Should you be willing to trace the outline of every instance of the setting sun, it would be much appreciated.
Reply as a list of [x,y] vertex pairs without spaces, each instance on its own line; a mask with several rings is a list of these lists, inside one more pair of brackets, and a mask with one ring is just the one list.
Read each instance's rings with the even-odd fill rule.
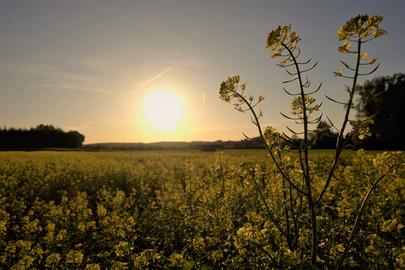
[[164,131],[174,130],[181,119],[183,115],[184,109],[180,97],[173,92],[168,90],[159,90],[155,91],[146,97],[144,101],[143,111],[144,117],[145,122],[149,125],[155,130]]

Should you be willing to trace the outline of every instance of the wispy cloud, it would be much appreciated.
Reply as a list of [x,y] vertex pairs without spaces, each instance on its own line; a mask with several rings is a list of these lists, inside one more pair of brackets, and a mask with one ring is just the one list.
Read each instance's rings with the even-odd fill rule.
[[174,70],[177,67],[174,65],[168,67],[156,74],[150,77],[139,84],[138,85],[135,89],[129,92],[131,94],[140,89],[145,87],[146,86],[150,84],[154,81],[160,78]]
[[0,61],[0,73],[19,74],[20,77],[31,78],[35,77],[35,81],[39,83],[46,82],[57,82],[56,85],[100,85],[103,78],[97,71],[88,72],[89,68],[83,66],[60,62],[56,64],[48,63],[26,62]]
[[[1,33],[0,35],[0,39],[4,40],[21,39],[31,39],[36,37],[32,35],[28,35],[17,33]],[[45,28],[43,27],[26,21],[22,21],[21,24],[27,27],[35,30],[41,32],[46,33],[50,32]]]
[[24,24],[24,25],[36,30],[42,32],[49,32],[48,30],[43,27],[36,25],[26,21],[23,21],[22,24]]
[[1,40],[9,40],[22,39],[20,40],[25,39],[31,39],[34,37],[23,35],[16,34],[12,34],[4,33],[6,34],[1,34],[0,37]]
[[79,86],[78,85],[58,84],[31,84],[27,86],[39,88],[45,88],[55,90],[69,90],[85,92],[101,93],[105,93],[106,92],[105,89],[96,88]]
[[109,65],[105,59],[92,57],[82,56],[79,57],[79,58],[71,60],[70,62],[72,65],[79,66],[98,71],[103,71],[104,69],[105,68],[109,66]]
[[44,89],[55,91],[75,91],[97,93],[97,94],[108,93],[104,87],[110,88],[108,82],[104,81],[96,74],[84,74],[78,69],[70,65],[64,65],[61,63],[57,65],[53,64],[47,64],[31,62],[9,62],[1,62],[0,73],[6,74],[10,74],[12,77],[18,75],[21,79],[20,81],[16,81],[16,84],[29,88]]

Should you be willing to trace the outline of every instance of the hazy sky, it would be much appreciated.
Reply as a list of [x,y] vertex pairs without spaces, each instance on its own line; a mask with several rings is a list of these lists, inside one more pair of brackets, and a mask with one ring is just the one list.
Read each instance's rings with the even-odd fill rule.
[[[79,131],[87,137],[85,143],[98,142],[130,142],[143,141],[241,139],[242,131],[252,136],[257,136],[248,116],[234,111],[231,106],[218,99],[219,84],[228,76],[238,74],[252,92],[267,96],[262,106],[264,114],[263,123],[282,129],[288,124],[278,112],[290,112],[290,100],[281,89],[283,80],[287,79],[286,73],[275,66],[275,62],[265,50],[265,36],[279,24],[292,24],[301,38],[302,55],[319,61],[318,68],[309,75],[314,85],[322,81],[324,86],[318,97],[324,103],[323,112],[338,123],[341,118],[343,108],[325,101],[324,94],[343,99],[345,81],[334,77],[331,71],[340,69],[336,31],[346,20],[358,14],[384,15],[383,26],[390,34],[367,45],[368,55],[378,57],[381,67],[375,75],[388,75],[405,71],[405,5],[403,0],[393,1],[334,1],[330,0],[274,1],[230,1],[173,1],[119,1],[83,1],[32,1],[0,0],[0,124],[9,127],[31,127],[42,123]],[[143,100],[158,89],[169,89],[181,98],[185,113],[177,129],[169,132],[153,131],[143,120]]]

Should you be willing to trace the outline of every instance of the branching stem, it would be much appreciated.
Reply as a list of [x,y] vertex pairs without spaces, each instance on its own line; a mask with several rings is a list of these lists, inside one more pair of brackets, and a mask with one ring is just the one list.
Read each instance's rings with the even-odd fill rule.
[[281,166],[281,165],[277,160],[269,145],[268,145],[266,141],[260,124],[259,119],[254,109],[247,100],[244,96],[236,92],[235,93],[239,96],[237,97],[241,98],[248,107],[252,114],[256,123],[260,137],[261,137],[266,149],[268,152],[271,158],[277,169],[285,180],[296,190],[300,193],[306,196],[306,192],[305,192],[295,184],[293,183],[289,177],[284,171]]
[[[344,148],[344,135],[345,129],[349,121],[349,117],[352,107],[355,90],[357,83],[358,76],[360,64],[360,57],[357,57],[355,72],[348,102],[343,123],[338,136],[335,154],[335,157],[330,170],[324,186],[316,202],[318,206],[323,196],[327,190],[336,168],[340,155]],[[359,56],[361,52],[361,46],[362,42],[360,38],[357,43],[357,52]]]
[[312,232],[311,255],[311,260],[314,265],[316,263],[317,253],[317,233],[316,212],[315,205],[313,199],[312,192],[310,171],[308,149],[309,144],[308,139],[308,118],[306,104],[305,94],[300,70],[299,65],[295,56],[288,46],[287,47],[284,43],[283,46],[290,54],[295,66],[300,88],[301,99],[302,103],[302,107],[304,134],[303,148],[304,152],[304,166],[303,170],[306,188],[306,194],[308,202],[308,206],[311,214],[311,228]]

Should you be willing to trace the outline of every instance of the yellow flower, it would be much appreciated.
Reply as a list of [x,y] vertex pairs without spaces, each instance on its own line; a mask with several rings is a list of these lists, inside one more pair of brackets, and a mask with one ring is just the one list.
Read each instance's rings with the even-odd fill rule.
[[124,241],[120,241],[119,243],[115,245],[115,252],[118,257],[122,257],[129,253],[129,247],[128,242]]
[[335,71],[337,72],[332,72],[334,73],[336,77],[339,77],[343,76],[343,71]]
[[123,270],[128,269],[128,266],[127,268],[126,263],[118,261],[115,261],[112,266],[111,269],[114,270]]
[[5,211],[0,209],[0,234],[3,233],[5,233],[7,230],[7,225],[10,218],[9,214]]
[[297,35],[295,31],[292,31],[292,25],[287,25],[285,26],[279,26],[268,34],[266,41],[266,48],[270,51],[272,58],[280,56],[283,51],[287,48],[292,51],[297,48],[297,43],[302,39]]
[[350,51],[352,44],[351,42],[344,42],[342,46],[339,46],[338,50],[340,51],[338,52],[345,53],[346,53]]
[[351,38],[365,39],[370,38],[376,38],[384,35],[388,32],[380,28],[379,24],[382,22],[383,18],[382,16],[377,16],[359,15],[352,18],[348,21],[343,26],[339,28],[338,33],[337,31],[339,41],[347,40]]
[[95,228],[96,226],[96,222],[94,221],[90,221],[87,223],[87,227],[90,228]]
[[7,227],[8,221],[4,220],[0,220],[0,233],[5,233],[7,231]]
[[212,260],[214,261],[218,261],[223,259],[223,254],[221,250],[217,250],[213,252],[211,256]]
[[335,247],[338,252],[341,253],[344,251],[344,247],[343,244],[337,244]]
[[66,256],[66,260],[65,258],[66,263],[71,264],[78,264],[82,263],[83,259],[83,253],[79,251],[71,250]]
[[200,250],[204,249],[205,245],[204,238],[199,236],[193,239],[193,246],[195,250]]
[[65,229],[63,229],[57,234],[56,239],[57,241],[61,241],[65,239],[66,239],[67,235],[67,230]]
[[86,229],[86,224],[83,222],[79,222],[78,226],[77,224],[77,228],[80,232],[84,232]]
[[340,40],[344,40],[346,37],[346,32],[344,28],[345,27],[340,27],[338,31],[338,39]]
[[53,232],[55,229],[55,224],[53,223],[48,223],[46,227],[49,232]]
[[362,53],[360,59],[363,60],[368,60],[368,53]]
[[103,217],[107,214],[107,210],[104,206],[100,204],[100,205],[97,206],[97,213],[99,217]]
[[90,217],[92,214],[92,210],[90,208],[86,208],[83,212],[83,217],[86,218]]
[[46,267],[54,266],[58,264],[61,259],[61,255],[58,253],[53,253],[48,256],[47,255],[46,262]]
[[5,250],[6,253],[12,254],[16,253],[16,248],[17,248],[15,243],[13,242],[9,242],[6,247]]
[[101,270],[101,268],[99,264],[87,264],[85,269],[88,270]]
[[32,243],[29,241],[22,240],[18,240],[17,242],[16,240],[16,246],[23,250],[27,250],[27,251],[31,249]]
[[177,266],[182,265],[185,261],[183,255],[178,253],[172,253],[169,258],[169,259],[171,266]]
[[29,222],[26,226],[26,230],[31,233],[36,232],[37,230],[41,231],[42,228],[39,225],[38,227],[39,223],[39,220],[37,219],[34,220]]
[[115,195],[112,200],[112,204],[116,206],[120,206],[125,200],[125,193],[123,191],[119,190],[117,190]]

